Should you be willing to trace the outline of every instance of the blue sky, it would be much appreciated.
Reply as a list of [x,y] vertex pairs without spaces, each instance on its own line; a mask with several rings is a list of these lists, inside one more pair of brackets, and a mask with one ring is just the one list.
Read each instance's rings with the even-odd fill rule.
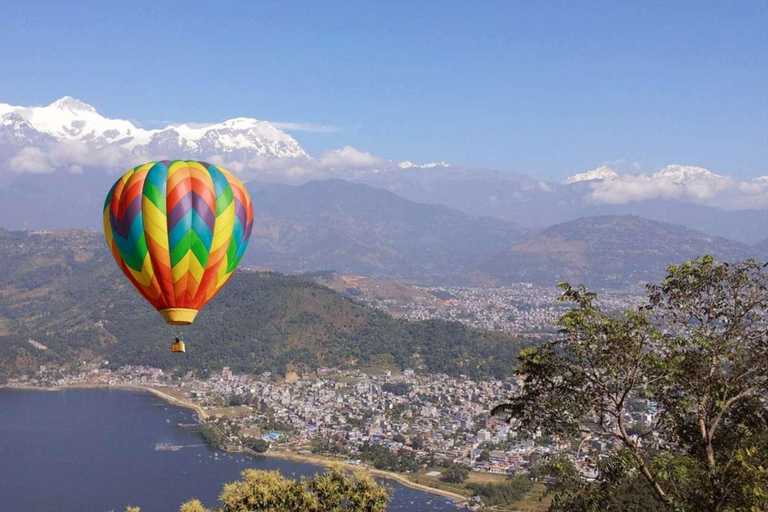
[[615,167],[631,172],[633,162],[648,172],[672,163],[701,166],[742,179],[765,174],[768,167],[768,46],[767,9],[765,1],[747,0],[736,2],[512,2],[190,2],[3,2],[0,13],[0,102],[25,105],[46,104],[66,94],[95,105],[103,115],[132,119],[147,126],[166,121],[206,122],[238,116],[334,127],[333,133],[291,132],[312,155],[347,145],[387,158],[424,162],[436,160],[522,172],[553,180],[612,161],[624,160]]

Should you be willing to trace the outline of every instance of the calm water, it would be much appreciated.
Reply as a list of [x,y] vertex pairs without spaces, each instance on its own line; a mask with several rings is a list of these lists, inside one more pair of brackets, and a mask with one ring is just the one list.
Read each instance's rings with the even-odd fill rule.
[[[127,505],[140,506],[143,512],[177,511],[181,503],[193,497],[200,499],[206,506],[215,506],[223,483],[236,479],[244,468],[278,469],[286,476],[310,475],[323,469],[313,465],[263,457],[232,455],[209,449],[194,430],[178,426],[195,422],[193,413],[187,409],[172,406],[148,393],[112,390],[69,390],[53,392],[0,389],[0,512],[35,511],[122,512]],[[404,511],[440,511],[457,510],[446,499],[389,482],[395,491],[389,510]],[[154,451],[157,442],[186,446],[178,451]]]

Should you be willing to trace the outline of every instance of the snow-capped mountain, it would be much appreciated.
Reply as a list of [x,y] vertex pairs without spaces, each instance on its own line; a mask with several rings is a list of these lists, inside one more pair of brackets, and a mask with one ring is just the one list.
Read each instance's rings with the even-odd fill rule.
[[397,166],[401,169],[410,169],[414,168],[423,169],[444,168],[451,167],[451,165],[443,161],[439,162],[433,162],[419,165],[407,160],[400,162]]
[[[706,182],[710,183],[717,182],[724,182],[728,179],[721,175],[716,174],[704,168],[692,166],[672,165],[668,166],[650,175],[641,175],[633,177],[641,177],[647,180],[663,180],[678,185],[686,185],[698,182]],[[583,182],[614,180],[621,177],[631,177],[632,179],[633,175],[620,175],[608,166],[601,166],[593,170],[571,176],[562,183],[567,184]]]
[[218,156],[233,160],[247,160],[253,158],[310,158],[296,140],[267,122],[251,118],[237,118],[201,126],[173,125],[161,129],[149,130],[137,126],[129,120],[105,118],[92,106],[72,97],[66,96],[44,107],[20,107],[0,103],[0,143],[3,147],[4,152],[31,145],[52,144],[63,141],[76,141],[94,149],[110,148],[143,158],[167,158],[190,157],[203,159]]
[[564,182],[564,184],[569,184],[588,181],[601,180],[609,180],[617,178],[619,175],[614,170],[607,166],[601,166],[596,169],[574,175],[568,178]]
[[44,107],[33,107],[29,108],[4,105],[0,106],[0,111],[3,115],[2,119],[6,119],[9,113],[14,113],[39,133],[49,136],[56,140],[76,140],[92,142],[101,145],[116,143],[132,146],[146,143],[151,136],[151,132],[139,129],[128,121],[117,119],[109,119],[100,115],[94,107],[74,98],[66,96]]
[[704,168],[692,166],[670,165],[653,174],[653,178],[664,179],[677,184],[687,184],[695,181],[708,180],[726,180],[725,177],[714,173]]

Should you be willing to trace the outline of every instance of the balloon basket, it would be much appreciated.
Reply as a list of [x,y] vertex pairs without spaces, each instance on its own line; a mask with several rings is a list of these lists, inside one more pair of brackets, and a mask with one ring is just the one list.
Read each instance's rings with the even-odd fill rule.
[[184,308],[170,308],[166,309],[160,310],[158,311],[169,325],[188,325],[192,324],[198,312],[197,310]]

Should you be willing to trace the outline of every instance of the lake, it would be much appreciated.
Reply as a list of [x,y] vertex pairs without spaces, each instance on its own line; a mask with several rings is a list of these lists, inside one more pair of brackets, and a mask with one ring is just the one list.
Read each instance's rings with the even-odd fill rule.
[[[279,470],[286,476],[297,477],[323,471],[319,466],[273,458],[223,453],[206,446],[196,429],[180,425],[196,423],[192,410],[171,405],[150,393],[104,389],[71,389],[52,392],[28,390],[0,389],[0,509],[4,512],[48,511],[123,512],[128,505],[141,507],[142,512],[177,512],[181,503],[195,497],[209,507],[217,506],[223,483],[237,479],[244,468]],[[395,492],[389,510],[406,512],[457,510],[446,498],[408,488],[396,482],[386,480]],[[177,451],[155,451],[158,442],[185,446]]]

